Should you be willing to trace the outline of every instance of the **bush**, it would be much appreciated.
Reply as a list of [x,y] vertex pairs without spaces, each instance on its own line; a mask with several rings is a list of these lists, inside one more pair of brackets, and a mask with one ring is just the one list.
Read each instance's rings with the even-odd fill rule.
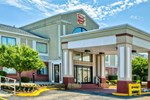
[[133,77],[132,75],[132,80],[140,80],[140,76],[136,75],[134,75]]
[[108,75],[108,80],[117,80],[118,78],[118,76],[116,75]]
[[117,80],[110,80],[110,83],[113,84],[117,84]]
[[143,81],[147,81],[148,80],[148,76],[143,76],[142,82]]
[[8,74],[4,71],[0,70],[0,76],[6,76]]
[[21,82],[25,82],[26,83],[30,81],[30,78],[28,77],[21,77]]
[[[6,77],[7,73],[4,71],[0,70],[0,76],[2,76]],[[4,82],[6,80],[3,78],[1,78],[1,81]]]

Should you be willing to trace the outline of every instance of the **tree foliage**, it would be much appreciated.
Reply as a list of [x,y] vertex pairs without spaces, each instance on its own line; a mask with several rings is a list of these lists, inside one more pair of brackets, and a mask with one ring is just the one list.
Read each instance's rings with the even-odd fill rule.
[[140,80],[142,81],[144,79],[142,78],[148,75],[148,59],[141,57],[136,57],[136,58],[132,60],[132,74],[139,76],[140,76]]
[[20,87],[21,85],[21,73],[24,71],[36,70],[41,68],[45,66],[45,65],[41,60],[39,57],[38,52],[34,50],[28,46],[22,44],[21,46],[15,45],[16,46],[7,45],[9,46],[3,45],[1,45],[0,48],[0,66],[4,66],[8,68],[13,68],[19,73],[20,83]]

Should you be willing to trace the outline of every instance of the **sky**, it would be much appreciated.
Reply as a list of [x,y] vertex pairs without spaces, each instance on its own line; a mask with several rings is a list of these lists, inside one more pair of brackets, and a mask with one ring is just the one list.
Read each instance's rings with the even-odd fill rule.
[[82,8],[88,14],[99,24],[100,28],[108,27],[123,24],[129,24],[142,30],[146,32],[150,33],[150,0],[0,0],[0,24],[4,24],[19,27],[26,25],[45,18],[52,16],[56,14],[78,9]]

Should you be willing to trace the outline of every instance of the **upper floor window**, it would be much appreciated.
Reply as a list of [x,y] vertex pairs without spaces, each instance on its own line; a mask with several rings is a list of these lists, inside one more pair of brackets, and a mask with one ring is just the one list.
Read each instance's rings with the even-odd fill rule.
[[75,33],[87,31],[85,28],[81,27],[78,27],[74,29],[72,33]]
[[40,53],[48,53],[47,46],[47,44],[46,43],[36,42],[36,50]]
[[9,37],[3,36],[2,37],[1,42],[3,43],[1,44],[10,45],[16,45],[16,38]]

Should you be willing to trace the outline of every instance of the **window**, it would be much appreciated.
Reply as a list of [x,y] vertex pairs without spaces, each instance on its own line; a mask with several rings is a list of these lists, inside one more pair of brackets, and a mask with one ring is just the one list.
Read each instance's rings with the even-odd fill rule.
[[106,55],[105,60],[108,64],[109,61],[109,57],[110,56]]
[[81,61],[81,53],[79,52],[75,52],[74,55],[74,60],[79,61]]
[[38,70],[37,69],[37,74],[40,75],[48,75],[48,67],[46,65],[45,67]]
[[40,53],[48,53],[47,50],[47,45],[48,44],[44,43],[37,42],[36,45],[36,50]]
[[13,68],[9,68],[3,67],[3,71],[7,72],[7,74],[16,74],[16,70]]
[[83,53],[79,52],[75,52],[74,55],[74,60],[77,61],[81,61],[92,62],[92,58],[91,54]]
[[85,54],[84,52],[83,57],[83,61],[85,61],[90,62],[91,60],[90,56],[92,55],[88,54]]
[[[14,45],[12,46],[16,45],[16,38],[9,37],[3,36],[1,38],[1,43],[7,45]],[[16,74],[16,70],[13,68],[9,68],[3,67],[3,71],[7,72],[7,74]]]
[[1,44],[10,45],[8,44],[12,45],[16,45],[16,38],[8,37],[2,36],[1,42],[3,43]]
[[81,27],[78,27],[74,29],[72,33],[77,33],[87,31],[85,28]]

